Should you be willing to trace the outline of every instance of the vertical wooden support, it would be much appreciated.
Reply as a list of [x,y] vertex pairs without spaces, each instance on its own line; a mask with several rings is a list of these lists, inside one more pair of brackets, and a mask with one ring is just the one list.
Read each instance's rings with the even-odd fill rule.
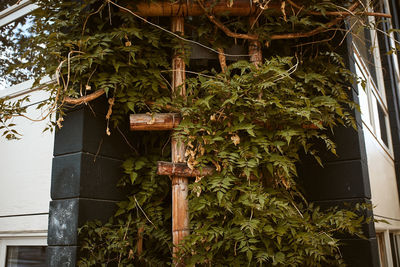
[[143,237],[144,227],[142,226],[138,229],[138,233],[137,250],[137,254],[140,256],[142,254],[143,250]]
[[[186,177],[172,176],[172,225],[173,243],[174,247],[173,252],[175,258],[177,251],[177,246],[183,238],[189,234],[188,196],[188,178]],[[172,78],[173,97],[178,95],[186,96],[185,79],[184,49],[180,49],[175,52],[172,62],[173,73]],[[185,151],[183,143],[175,138],[173,138],[171,142],[172,148],[172,162],[174,163],[185,162]],[[172,31],[179,34],[184,34],[184,17],[172,17]],[[180,260],[174,262],[174,266],[184,266]]]
[[[259,66],[263,63],[262,60],[262,45],[260,41],[256,40],[250,40],[249,43],[249,48],[250,62],[257,66]],[[255,23],[257,23],[256,19],[253,15],[249,19],[249,23],[251,28]]]
[[[262,57],[262,45],[260,41],[256,40],[250,40],[248,50],[249,50],[250,62],[256,66],[257,68],[261,65],[263,64]],[[249,23],[251,29],[257,22],[257,21],[256,17],[252,16],[249,17]],[[258,96],[259,99],[262,99],[263,94],[262,91],[261,91]]]

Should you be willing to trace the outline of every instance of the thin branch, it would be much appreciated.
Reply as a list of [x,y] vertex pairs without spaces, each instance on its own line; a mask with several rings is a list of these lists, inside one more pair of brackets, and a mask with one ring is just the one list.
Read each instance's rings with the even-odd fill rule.
[[[364,11],[359,12],[341,11],[329,11],[322,13],[323,12],[309,11],[305,11],[307,14],[319,16],[340,16],[357,15],[361,15],[379,17],[391,18],[393,17],[389,14],[384,13],[368,12],[362,12]],[[288,3],[297,9],[301,10],[303,9],[304,11],[304,7],[298,5],[291,0],[287,0]]]
[[157,227],[148,217],[142,208],[137,200],[135,195],[134,194],[134,199],[136,203],[136,205],[142,212],[148,221],[153,225],[156,230],[157,228]]
[[85,104],[89,102],[98,98],[104,94],[105,94],[105,90],[104,89],[100,89],[88,95],[83,96],[78,98],[65,97],[63,100],[63,102],[68,103],[66,104],[79,105],[85,103]]
[[[105,93],[104,89],[100,89],[88,95],[81,97],[77,98],[67,97],[64,98],[63,102],[67,104],[76,105],[85,104],[98,98],[104,94]],[[180,110],[172,106],[168,105],[159,104],[153,101],[145,101],[145,104],[150,105],[155,105],[167,110],[175,112],[179,112]]]
[[322,26],[321,26],[313,30],[308,32],[295,33],[281,34],[273,35],[269,38],[272,40],[287,39],[293,39],[310,37],[320,33],[333,26],[337,24],[344,19],[342,18],[337,18]]
[[[294,33],[282,34],[274,35],[270,36],[271,40],[288,39],[293,39],[310,37],[325,31],[326,30],[336,25],[340,22],[345,19],[346,15],[342,17],[336,18],[332,20],[326,24],[308,32],[298,33]],[[359,6],[359,2],[357,0],[349,9],[350,12],[347,13],[347,17],[348,16]]]
[[216,49],[220,52],[218,55],[219,62],[221,67],[221,71],[224,73],[226,73],[227,67],[225,54],[224,56],[224,50],[225,49],[221,48]]
[[[60,62],[59,66],[57,67],[55,75],[56,75],[56,79],[58,84],[60,85],[60,77],[62,78],[64,87],[64,91],[66,91],[68,87],[70,78],[70,70],[71,56],[73,53],[84,54],[86,54],[85,53],[81,51],[77,51],[73,50],[68,53],[68,58]],[[66,83],[61,73],[61,69],[63,65],[67,60],[68,63],[68,67],[67,65],[68,72],[67,77],[67,81]]]
[[309,45],[320,43],[327,42],[331,41],[335,37],[338,30],[339,29],[335,29],[333,35],[330,37],[322,40],[307,42],[308,43],[303,43],[293,46],[295,47],[299,47]]
[[132,144],[130,144],[129,140],[127,138],[124,134],[117,125],[116,128],[123,138],[129,147],[134,151],[136,155],[139,155],[139,152],[134,148]]
[[105,3],[103,3],[97,10],[89,14],[86,18],[82,28],[81,36],[85,35],[84,34],[85,29],[88,21],[91,16],[96,14],[100,12],[101,10],[105,5]]
[[53,104],[49,108],[47,114],[38,119],[33,119],[25,115],[21,114],[12,115],[13,117],[18,116],[23,117],[31,121],[35,122],[39,122],[44,120],[50,116],[53,112],[57,110],[57,103],[59,98],[60,92],[60,88],[59,88],[55,97]]
[[[123,239],[123,241],[125,241],[127,237],[127,235],[131,221],[132,220],[129,220],[126,227]],[[119,255],[118,266],[120,266],[122,258],[123,251],[121,250],[120,254]]]
[[198,0],[199,6],[204,10],[205,14],[209,19],[212,22],[221,30],[228,36],[233,38],[251,40],[258,40],[258,36],[257,35],[249,34],[235,33],[230,30],[221,22],[214,16],[209,13],[200,0]]

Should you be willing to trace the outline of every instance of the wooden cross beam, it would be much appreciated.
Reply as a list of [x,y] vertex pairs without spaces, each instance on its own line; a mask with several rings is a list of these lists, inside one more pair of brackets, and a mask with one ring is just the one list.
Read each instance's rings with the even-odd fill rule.
[[181,116],[177,113],[158,113],[153,115],[145,114],[130,114],[130,131],[150,131],[167,130],[171,130],[177,126],[178,126],[181,121]]
[[186,163],[173,163],[169,162],[159,161],[158,163],[157,170],[157,174],[160,175],[176,176],[185,177],[190,177],[194,178],[196,177],[212,175],[214,173],[215,169],[214,167],[204,166],[200,168],[191,169]]
[[[199,16],[204,14],[204,10],[195,0],[191,3],[176,1],[172,2],[168,1],[159,2],[143,1],[129,7],[132,10],[138,15],[146,17],[163,16]],[[256,16],[259,11],[258,7],[249,0],[236,0],[232,3],[228,0],[223,0],[216,3],[216,1],[204,1],[204,5],[212,14],[217,15],[244,16]],[[268,8],[277,12],[281,12],[281,5],[278,1],[268,4]]]

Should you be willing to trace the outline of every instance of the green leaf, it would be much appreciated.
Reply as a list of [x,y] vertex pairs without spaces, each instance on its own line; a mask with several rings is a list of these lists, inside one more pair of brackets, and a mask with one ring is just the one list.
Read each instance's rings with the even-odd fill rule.
[[217,195],[218,203],[221,204],[222,199],[224,195],[223,192],[219,191],[218,190]]
[[132,184],[134,184],[135,181],[138,176],[138,173],[136,172],[132,172],[130,175],[130,179]]

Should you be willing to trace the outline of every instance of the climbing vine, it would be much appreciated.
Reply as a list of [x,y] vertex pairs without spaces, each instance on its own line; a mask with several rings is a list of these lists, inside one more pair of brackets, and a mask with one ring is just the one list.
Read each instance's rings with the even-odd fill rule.
[[[211,176],[199,177],[190,182],[189,193],[190,234],[180,245],[177,257],[189,266],[317,266],[344,265],[338,234],[362,235],[361,226],[368,221],[354,207],[322,209],[309,202],[296,169],[301,154],[309,154],[322,165],[315,143],[323,143],[328,151],[336,154],[335,145],[329,134],[336,127],[356,127],[352,114],[358,108],[350,96],[354,78],[345,61],[343,44],[350,31],[347,18],[351,17],[366,26],[372,26],[366,18],[371,15],[383,20],[387,15],[373,12],[361,1],[289,1],[251,1],[255,11],[250,22],[248,16],[229,16],[229,12],[215,16],[212,7],[222,3],[194,1],[202,16],[185,16],[185,35],[169,32],[170,17],[142,17],[136,5],[140,1],[116,0],[55,1],[40,0],[36,16],[33,41],[37,44],[46,44],[46,53],[32,55],[32,62],[37,65],[38,83],[43,75],[52,75],[56,81],[47,88],[53,95],[47,104],[52,110],[57,104],[58,116],[55,125],[62,127],[65,107],[84,104],[100,97],[108,98],[107,134],[113,134],[117,126],[126,123],[129,113],[180,112],[182,120],[173,137],[185,143],[187,163],[191,170],[211,166],[216,170]],[[119,203],[118,210],[108,223],[89,222],[80,229],[80,266],[110,265],[127,266],[162,266],[172,264],[170,178],[156,175],[156,161],[170,159],[169,134],[137,134],[138,150],[123,163],[124,174],[119,184],[129,191],[126,200]],[[171,58],[177,49],[184,55],[187,66],[186,95],[171,97]],[[6,100],[0,100],[0,122],[10,138],[16,137],[11,118],[24,113],[21,103],[11,104]],[[246,49],[256,41],[263,58],[253,61]],[[197,60],[190,56],[198,47],[209,53],[209,60]],[[229,8],[237,1],[221,2]],[[245,52],[231,54],[232,47]]]

